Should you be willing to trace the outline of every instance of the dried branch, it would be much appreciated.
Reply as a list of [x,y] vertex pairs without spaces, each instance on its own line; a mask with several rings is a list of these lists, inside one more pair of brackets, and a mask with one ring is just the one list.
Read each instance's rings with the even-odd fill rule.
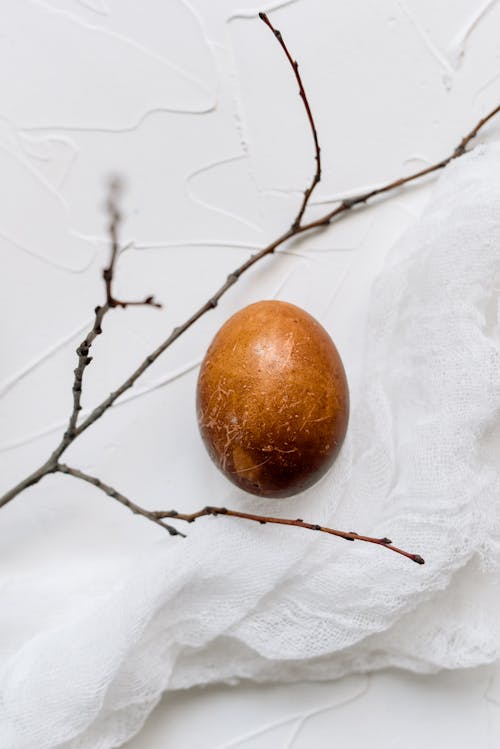
[[79,346],[76,351],[78,358],[77,366],[74,371],[74,380],[72,388],[73,396],[73,408],[65,435],[66,440],[71,440],[74,436],[79,413],[82,409],[81,400],[83,377],[86,367],[91,363],[92,359],[89,355],[90,349],[96,337],[102,333],[102,322],[105,316],[111,307],[107,301],[103,307],[97,306],[94,311],[95,315],[93,327]]
[[322,531],[351,541],[358,540],[381,545],[420,564],[425,563],[422,558],[393,546],[389,539],[363,536],[356,533],[340,531],[305,522],[301,519],[293,520],[256,515],[210,506],[194,514],[146,510],[97,478],[62,463],[58,460],[73,441],[103,415],[122,394],[126,392],[166,349],[207,312],[215,308],[223,295],[254,265],[289,240],[306,232],[325,227],[356,206],[441,169],[463,154],[484,125],[500,111],[499,105],[476,124],[448,157],[424,169],[353,197],[341,200],[337,206],[323,217],[305,224],[301,222],[310,197],[321,178],[320,150],[314,121],[296,63],[291,56],[280,33],[274,28],[265,14],[260,14],[261,18],[274,33],[292,66],[309,121],[315,145],[316,171],[291,227],[266,247],[252,256],[228,275],[225,281],[212,297],[169,335],[136,369],[121,385],[91,411],[87,417],[79,423],[83,378],[85,370],[92,360],[89,352],[94,340],[102,331],[102,321],[109,310],[116,307],[141,306],[160,306],[151,295],[142,301],[121,301],[113,295],[113,282],[116,263],[120,254],[118,233],[121,217],[117,204],[121,186],[115,181],[111,187],[108,203],[111,255],[109,264],[103,271],[106,295],[105,305],[96,308],[93,326],[77,350],[78,359],[73,381],[73,406],[68,425],[57,447],[43,464],[0,498],[0,509],[26,489],[36,484],[47,475],[61,473],[90,483],[134,512],[160,525],[172,535],[183,535],[175,528],[163,522],[166,517],[191,522],[202,516],[226,515],[261,523],[275,523]]
[[354,532],[346,532],[323,526],[306,522],[302,518],[290,519],[247,513],[228,509],[224,507],[206,506],[202,510],[192,513],[180,513],[174,510],[166,511],[154,511],[143,508],[130,500],[121,493],[98,478],[64,464],[58,463],[56,467],[56,471],[84,481],[98,488],[136,514],[141,515],[147,519],[160,525],[168,531],[170,535],[186,536],[174,527],[163,522],[166,519],[182,520],[191,523],[199,518],[210,516],[215,517],[221,515],[243,519],[256,522],[262,525],[267,524],[286,525],[326,533],[350,541],[362,541],[382,546],[421,565],[425,563],[420,555],[407,552],[393,545],[391,540],[386,537],[378,538],[361,535]]
[[117,307],[126,308],[130,306],[150,306],[158,308],[162,306],[151,295],[142,301],[125,301],[117,299],[113,294],[112,289],[116,264],[120,254],[118,235],[121,216],[118,206],[118,200],[121,193],[121,184],[118,179],[111,180],[107,206],[109,217],[109,232],[111,243],[110,263],[103,271],[102,276],[105,283],[106,300],[102,306],[97,306],[94,311],[94,321],[92,327],[76,350],[77,360],[72,387],[73,401],[73,406],[66,429],[60,442],[44,464],[31,474],[20,482],[0,498],[0,508],[5,505],[26,489],[36,484],[47,475],[57,472],[58,460],[79,434],[78,419],[81,409],[81,398],[84,372],[93,359],[89,354],[92,345],[96,337],[102,333],[102,324],[105,317],[111,309]]
[[102,333],[102,322],[107,313],[115,307],[125,308],[131,306],[152,306],[161,309],[161,304],[155,301],[152,295],[141,301],[123,301],[116,298],[113,294],[112,288],[117,261],[120,252],[119,247],[118,232],[122,217],[118,206],[118,202],[122,188],[121,182],[117,179],[113,179],[110,184],[107,208],[109,215],[109,232],[111,243],[111,252],[109,265],[103,270],[102,275],[105,284],[106,300],[104,306],[97,306],[94,311],[95,315],[93,327],[79,346],[76,351],[78,358],[78,363],[74,373],[74,381],[72,389],[73,395],[73,409],[65,435],[65,439],[73,439],[77,434],[76,427],[79,413],[82,409],[81,404],[82,381],[85,369],[92,361],[89,352],[95,338]]
[[392,541],[386,537],[378,538],[360,535],[355,532],[346,532],[323,526],[306,522],[301,517],[295,520],[254,514],[231,510],[224,507],[208,506],[194,513],[179,513],[175,510],[164,512],[154,512],[156,519],[168,518],[185,521],[190,523],[201,517],[222,515],[244,519],[262,524],[275,524],[292,526],[322,532],[342,538],[348,541],[362,541],[382,546],[407,558],[421,565],[425,563],[423,558],[419,555],[410,553],[392,545]]
[[292,225],[292,230],[296,230],[300,225],[309,200],[313,191],[321,179],[321,151],[314,119],[302,81],[299,71],[298,64],[292,57],[282,36],[281,32],[274,27],[266,14],[261,12],[259,17],[271,30],[274,34],[286,56],[292,68],[299,87],[299,93],[304,105],[313,137],[315,152],[316,169],[311,184],[304,192],[303,200],[298,213]]
[[479,120],[475,126],[467,135],[463,137],[459,144],[449,156],[430,166],[404,177],[398,179],[353,197],[342,199],[337,207],[321,218],[306,225],[302,225],[299,231],[306,231],[327,226],[335,218],[359,204],[363,204],[375,197],[396,189],[400,187],[446,167],[449,163],[463,155],[466,151],[467,147],[487,122],[500,112],[500,105],[489,112],[486,116]]
[[56,464],[55,472],[65,474],[86,482],[96,487],[126,507],[134,513],[142,516],[166,529],[171,536],[186,536],[172,526],[163,522],[161,515],[156,512],[146,510],[127,498],[126,496],[98,478],[85,473],[77,469],[61,463]]
[[120,248],[118,238],[118,232],[122,217],[119,208],[119,201],[122,191],[122,182],[117,178],[111,180],[107,204],[107,209],[109,217],[109,234],[111,242],[111,253],[109,265],[103,271],[102,275],[105,283],[106,297],[106,302],[105,307],[111,308],[118,307],[125,308],[131,306],[150,306],[161,309],[162,305],[154,299],[152,295],[147,297],[143,300],[135,301],[124,301],[115,297],[112,291],[112,288],[117,261],[120,253]]

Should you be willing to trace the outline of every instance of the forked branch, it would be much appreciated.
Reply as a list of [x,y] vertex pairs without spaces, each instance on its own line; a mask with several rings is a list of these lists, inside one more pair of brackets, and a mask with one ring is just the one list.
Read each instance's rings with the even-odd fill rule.
[[191,523],[200,518],[210,516],[215,517],[220,515],[252,521],[262,525],[269,524],[286,525],[321,532],[341,538],[348,541],[362,541],[378,545],[407,558],[416,563],[421,565],[425,563],[420,555],[411,553],[394,546],[388,537],[372,537],[361,535],[355,532],[347,532],[316,524],[305,522],[302,518],[292,519],[249,513],[233,510],[224,507],[208,506],[194,513],[181,513],[175,510],[165,511],[148,510],[140,506],[115,489],[98,478],[64,464],[57,464],[56,471],[84,481],[96,487],[134,513],[160,525],[171,535],[186,536],[173,526],[165,523],[165,519],[179,520]]

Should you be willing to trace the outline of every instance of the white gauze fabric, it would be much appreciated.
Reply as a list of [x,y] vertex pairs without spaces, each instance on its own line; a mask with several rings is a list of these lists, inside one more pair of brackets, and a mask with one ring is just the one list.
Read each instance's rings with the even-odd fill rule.
[[[1,749],[105,749],[118,746],[138,730],[165,690],[244,678],[259,680],[329,679],[351,672],[393,665],[419,671],[472,666],[500,656],[500,490],[498,452],[500,440],[500,348],[498,295],[500,260],[500,146],[480,147],[451,164],[440,177],[425,212],[392,251],[372,291],[362,391],[353,408],[347,440],[333,471],[305,496],[273,504],[273,512],[374,535],[387,535],[403,547],[423,555],[427,563],[422,567],[376,546],[347,542],[319,533],[219,518],[191,525],[186,542],[165,536],[144,555],[102,579],[101,588],[81,586],[75,595],[68,574],[42,581],[26,574],[24,586],[2,591],[0,735]],[[269,514],[268,501],[241,497],[242,507]]]

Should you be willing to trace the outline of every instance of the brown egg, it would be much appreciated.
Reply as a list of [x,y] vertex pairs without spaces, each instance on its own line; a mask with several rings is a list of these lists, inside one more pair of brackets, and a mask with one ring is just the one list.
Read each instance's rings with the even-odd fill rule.
[[202,438],[213,461],[231,481],[247,492],[268,497],[287,497],[308,488],[324,475],[334,460],[343,442],[348,422],[349,397],[345,371],[336,348],[327,332],[311,315],[294,305],[279,301],[262,301],[246,307],[235,314],[222,326],[214,338],[201,365],[197,388],[197,415]]

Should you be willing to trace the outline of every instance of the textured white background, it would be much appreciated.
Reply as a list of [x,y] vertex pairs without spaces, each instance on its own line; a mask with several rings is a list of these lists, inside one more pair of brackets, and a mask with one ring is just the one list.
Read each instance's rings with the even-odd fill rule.
[[[87,408],[109,392],[160,339],[211,294],[231,269],[288,225],[313,168],[310,136],[290,72],[268,30],[256,18],[256,10],[273,8],[228,0],[53,0],[9,3],[0,1],[0,192],[1,311],[0,412],[1,488],[7,488],[47,456],[68,414],[75,347],[102,295],[99,276],[107,251],[102,205],[106,175],[118,172],[127,180],[123,242],[135,242],[120,264],[119,294],[135,297],[154,292],[165,304],[164,310],[127,310],[108,318],[88,374],[84,403]],[[325,211],[327,202],[443,157],[480,116],[500,100],[500,4],[492,0],[353,0],[284,2],[272,15],[298,58],[316,118],[324,155],[324,176],[311,213]],[[210,464],[197,433],[194,410],[195,369],[215,329],[236,309],[253,300],[275,297],[301,304],[328,326],[344,358],[355,398],[368,289],[388,249],[423,206],[429,187],[422,184],[361,212],[319,236],[307,237],[255,269],[220,305],[149,370],[139,387],[68,452],[68,462],[103,477],[146,506],[198,507],[209,502],[230,502],[231,490]],[[391,745],[495,746],[500,738],[499,679],[493,668],[422,678],[393,674],[349,678],[335,684],[223,688],[167,697],[130,749],[239,746],[249,749],[333,745]],[[76,569],[105,570],[110,561],[148,547],[160,532],[84,485],[56,476],[23,495],[2,512],[0,583],[38,565],[43,580],[69,561]],[[487,132],[498,138],[500,128],[494,125]]]

